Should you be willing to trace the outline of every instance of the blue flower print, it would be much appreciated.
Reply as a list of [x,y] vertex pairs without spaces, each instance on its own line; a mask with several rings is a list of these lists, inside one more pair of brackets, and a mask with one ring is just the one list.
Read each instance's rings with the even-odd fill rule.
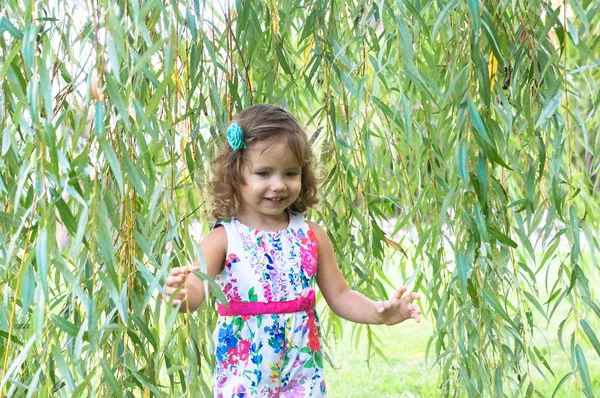
[[251,385],[254,387],[258,386],[260,383],[262,379],[262,371],[261,371],[258,369],[254,369],[253,374],[256,376],[256,380],[251,382]]
[[277,251],[281,251],[282,249],[282,244],[281,239],[279,235],[275,235],[274,237],[273,235],[271,242],[273,246],[273,249]]
[[219,340],[218,338],[219,343],[217,349],[217,358],[221,361],[225,360],[225,355],[228,349],[237,347],[238,339],[234,334],[233,330],[233,326],[230,324],[225,327],[222,327],[219,332]]
[[272,328],[268,327],[268,326],[264,328],[264,331],[273,337],[268,339],[268,343],[273,349],[274,353],[278,353],[285,348],[286,343],[284,329],[279,327],[275,323]]
[[255,341],[251,346],[251,361],[255,364],[259,364],[261,363],[263,359],[263,355],[258,353],[262,350],[263,345],[261,341],[258,345]]

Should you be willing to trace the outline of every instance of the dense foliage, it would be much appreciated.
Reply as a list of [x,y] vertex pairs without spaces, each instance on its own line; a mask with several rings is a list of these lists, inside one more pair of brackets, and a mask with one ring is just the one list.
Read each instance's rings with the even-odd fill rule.
[[[285,1],[185,2],[2,0],[0,11],[0,124],[2,136],[0,167],[0,354],[2,361],[0,394],[11,396],[209,396],[212,361],[210,337],[216,316],[209,307],[192,316],[181,316],[162,302],[159,288],[170,267],[186,264],[198,255],[197,236],[209,229],[206,186],[210,160],[232,115],[252,103],[282,103],[303,121],[320,157],[321,204],[310,216],[327,227],[337,251],[338,261],[351,285],[374,299],[384,298],[390,285],[383,262],[395,253],[402,273],[426,298],[427,316],[435,322],[427,352],[439,371],[439,396],[533,396],[539,374],[576,385],[586,396],[593,396],[588,361],[600,354],[598,288],[600,140],[599,95],[600,3],[588,0],[566,2],[490,0],[408,1]],[[340,319],[323,311],[323,335],[330,342],[342,333]],[[554,375],[551,356],[570,362],[571,373]],[[378,336],[370,328],[361,328],[374,353]],[[545,338],[558,338],[559,348],[546,345]]]

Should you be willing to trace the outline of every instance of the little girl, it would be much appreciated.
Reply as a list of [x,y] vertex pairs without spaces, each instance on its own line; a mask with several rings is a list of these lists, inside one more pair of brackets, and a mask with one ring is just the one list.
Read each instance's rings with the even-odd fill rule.
[[[215,397],[322,397],[326,396],[322,354],[315,308],[315,281],[327,303],[335,314],[352,322],[393,325],[410,318],[420,322],[420,308],[411,302],[420,298],[418,293],[403,294],[408,290],[401,286],[388,301],[374,302],[349,287],[336,263],[331,241],[322,227],[305,219],[304,212],[316,203],[316,180],[312,170],[313,154],[303,129],[291,114],[280,107],[271,105],[255,105],[241,112],[227,130],[228,142],[214,162],[214,178],[210,184],[213,201],[213,215],[218,221],[215,227],[200,243],[209,276],[215,279],[225,294],[229,305],[218,304],[219,319],[215,333],[216,363],[213,386]],[[197,261],[192,267],[173,268],[165,281],[163,298],[183,312],[197,310],[206,297],[203,282],[189,270],[200,269]]]

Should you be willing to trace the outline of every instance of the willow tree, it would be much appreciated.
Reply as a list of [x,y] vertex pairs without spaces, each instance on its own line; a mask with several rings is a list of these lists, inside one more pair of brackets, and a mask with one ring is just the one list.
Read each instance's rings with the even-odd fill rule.
[[[321,175],[321,205],[309,215],[327,227],[350,285],[375,299],[382,299],[389,284],[383,260],[400,251],[399,269],[426,296],[427,316],[434,320],[428,352],[439,371],[439,396],[532,396],[538,389],[539,375],[552,379],[557,390],[570,382],[588,396],[593,396],[588,360],[600,353],[597,294],[598,254],[600,144],[598,137],[600,4],[587,0],[562,3],[515,1],[289,1],[185,2],[2,0],[0,11],[0,123],[2,134],[0,169],[0,355],[2,362],[0,391],[7,396],[193,396],[210,395],[212,310],[219,294],[197,315],[183,317],[162,302],[159,289],[169,268],[189,263],[198,254],[197,237],[210,228],[205,189],[211,157],[231,116],[252,103],[268,102],[286,105],[305,125],[318,152]],[[326,310],[322,315],[325,339],[339,337],[341,322]],[[545,348],[543,336],[557,334],[560,355]],[[554,375],[555,361],[570,362],[571,372]],[[371,342],[377,335],[369,329],[363,331]]]

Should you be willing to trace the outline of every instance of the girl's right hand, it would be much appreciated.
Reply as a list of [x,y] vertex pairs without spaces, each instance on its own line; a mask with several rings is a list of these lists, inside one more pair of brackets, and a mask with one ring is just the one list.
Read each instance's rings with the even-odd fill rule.
[[183,303],[187,297],[186,280],[191,269],[194,268],[182,267],[177,267],[172,269],[166,279],[163,288],[163,297],[164,301],[168,302],[172,299],[172,305],[176,307]]

